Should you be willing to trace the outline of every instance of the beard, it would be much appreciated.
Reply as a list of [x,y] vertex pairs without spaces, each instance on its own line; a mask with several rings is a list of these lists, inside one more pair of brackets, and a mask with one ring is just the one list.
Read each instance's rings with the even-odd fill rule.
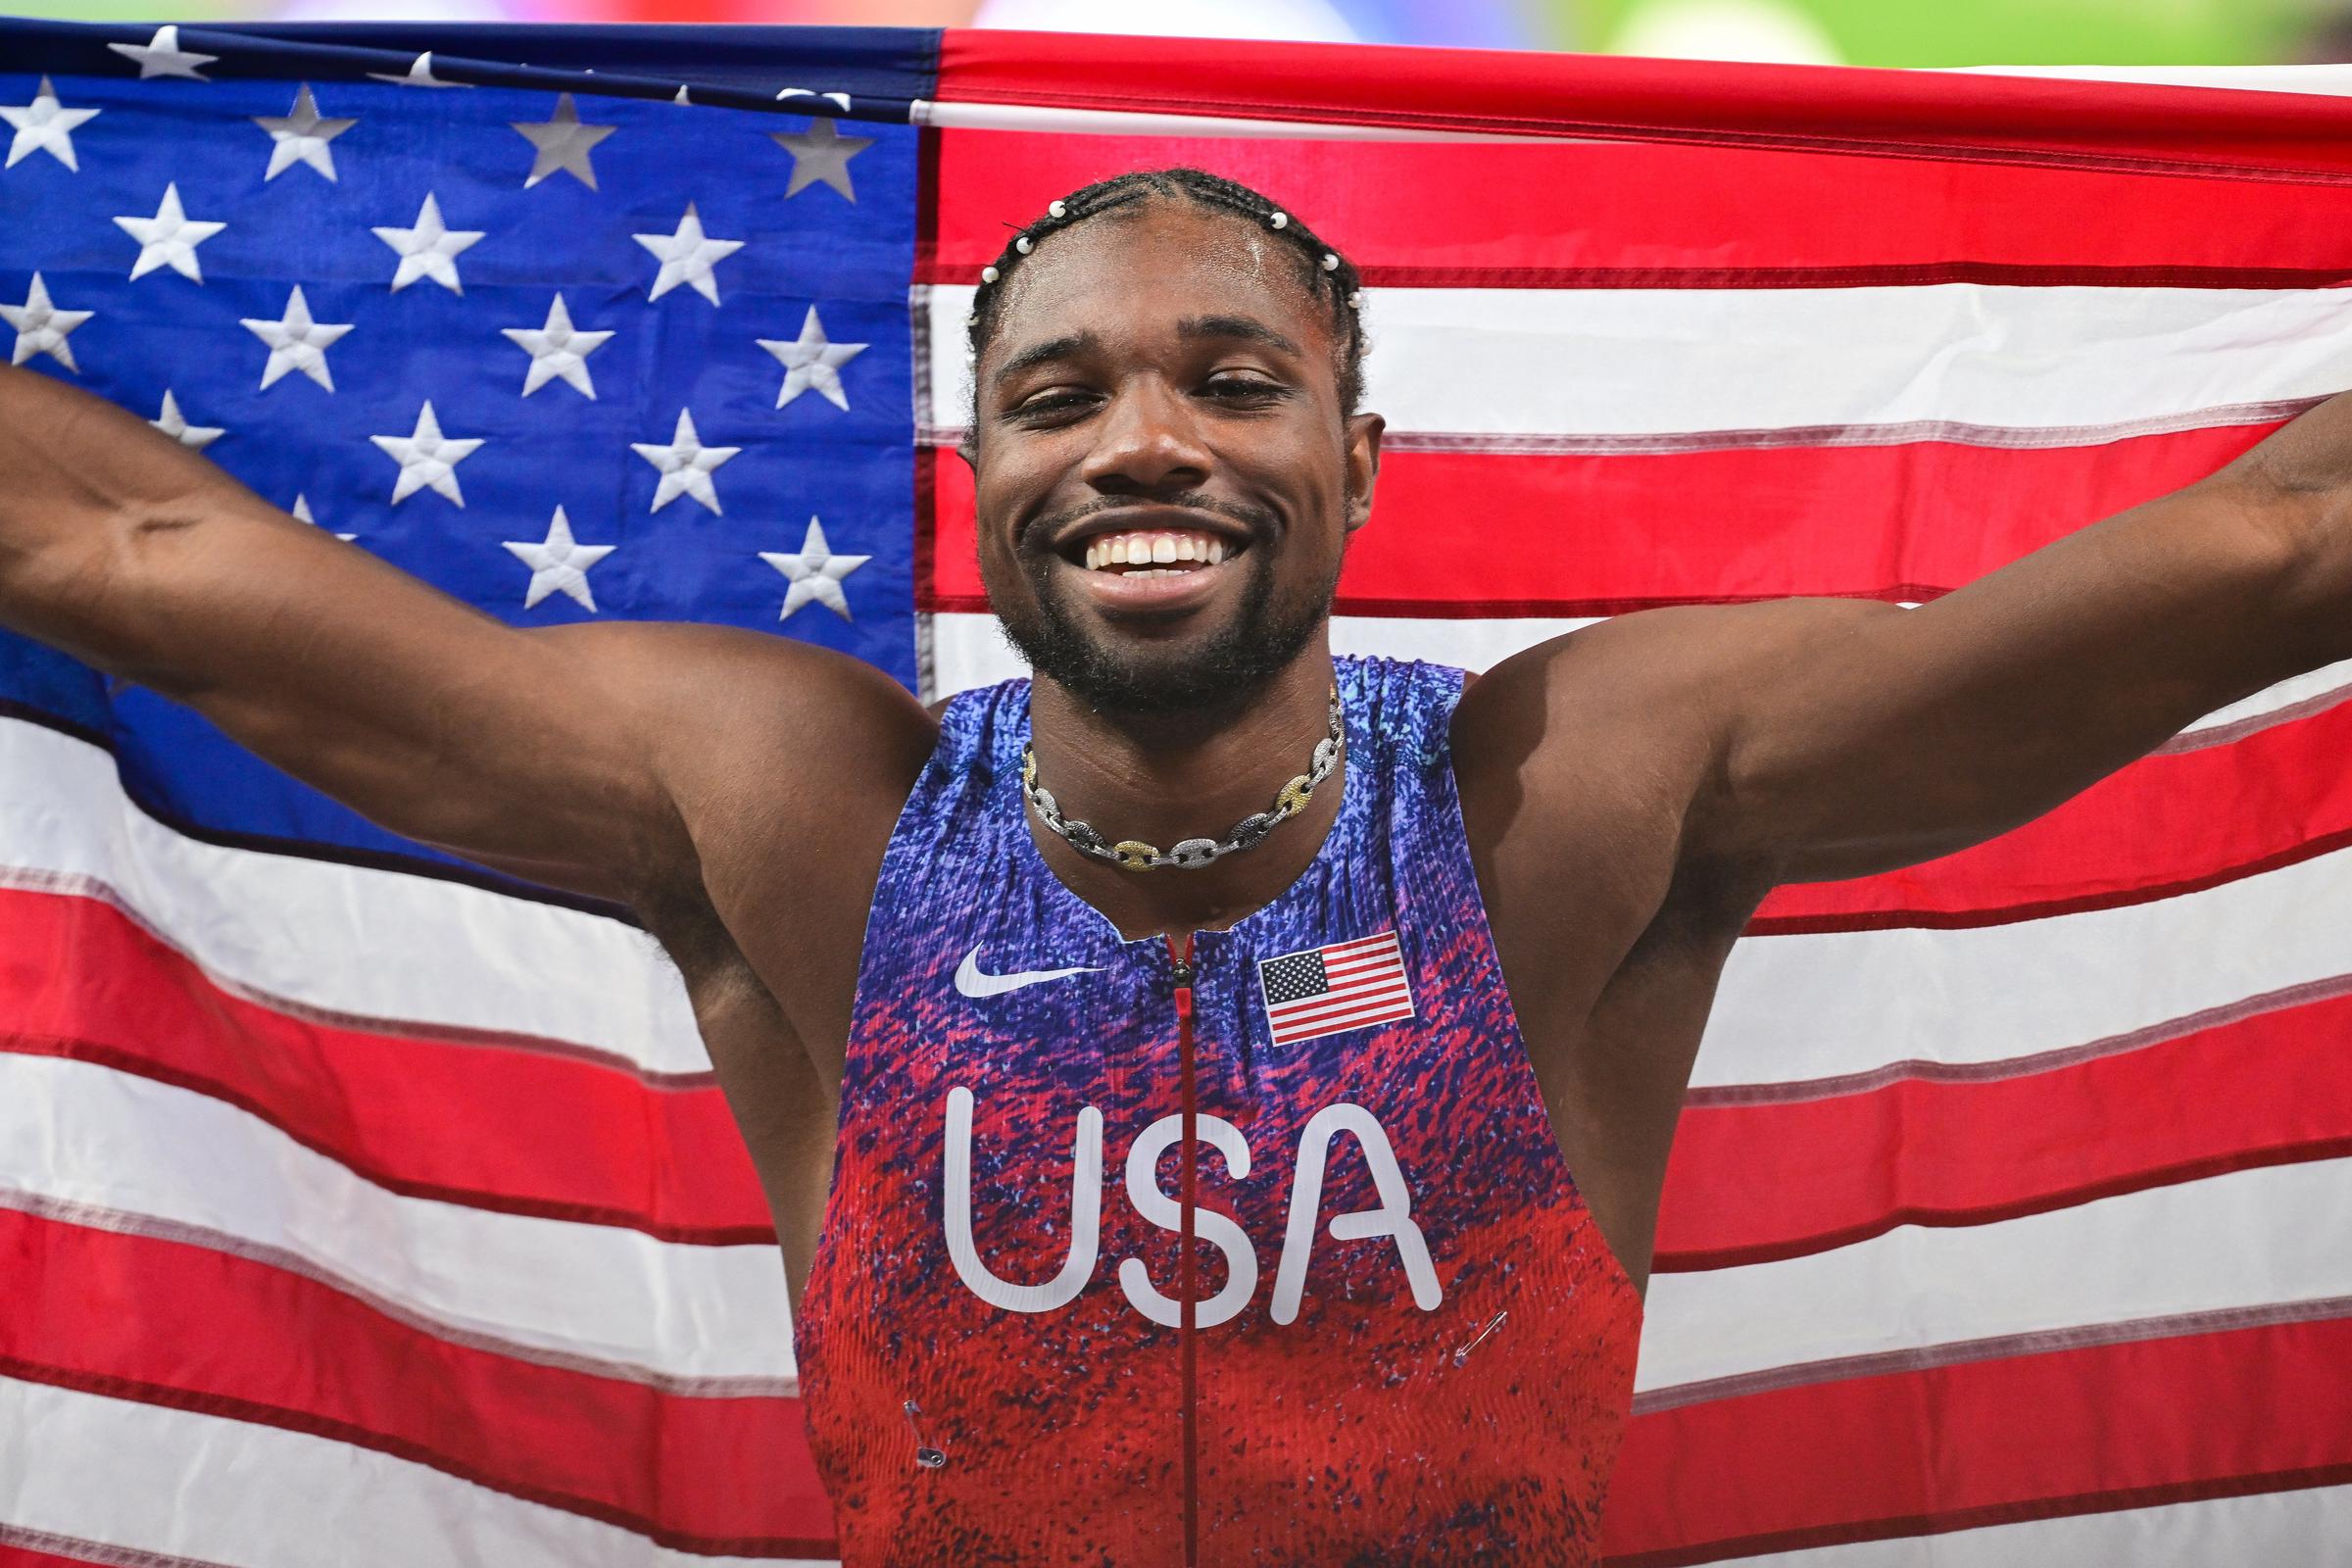
[[1341,564],[1335,560],[1326,580],[1289,598],[1278,598],[1266,535],[1259,531],[1256,543],[1229,564],[1249,571],[1235,614],[1204,645],[1172,658],[1155,648],[1130,649],[1097,640],[1084,630],[1056,586],[1056,558],[1046,552],[1020,562],[1031,592],[1018,597],[991,592],[1004,636],[1040,676],[1050,678],[1098,712],[1166,714],[1210,711],[1244,706],[1305,649],[1329,616]]

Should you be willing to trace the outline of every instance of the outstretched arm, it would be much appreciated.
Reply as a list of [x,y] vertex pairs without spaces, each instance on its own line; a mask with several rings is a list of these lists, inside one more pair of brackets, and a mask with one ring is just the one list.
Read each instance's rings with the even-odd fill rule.
[[802,703],[816,728],[858,730],[866,717],[886,745],[922,728],[921,709],[884,676],[845,658],[784,639],[693,626],[614,625],[519,632],[270,507],[210,463],[107,403],[27,371],[0,368],[0,623],[66,650],[95,666],[193,706],[244,745],[395,831],[543,882],[627,902],[695,862],[683,803],[730,711]]
[[1713,781],[1694,805],[1686,844],[1699,855],[1758,867],[1770,881],[1820,881],[1867,874],[1948,854],[2026,822],[2160,744],[2195,718],[2284,678],[2352,656],[2352,393],[2318,407],[2206,480],[2094,524],[1913,612],[1872,603],[1797,600],[1710,612],[1708,662],[1727,675],[1708,702],[1715,728]]

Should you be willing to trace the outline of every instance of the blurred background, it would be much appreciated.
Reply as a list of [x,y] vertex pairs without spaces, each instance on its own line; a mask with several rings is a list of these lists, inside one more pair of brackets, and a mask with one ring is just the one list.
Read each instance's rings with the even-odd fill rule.
[[86,20],[421,20],[634,21],[986,26],[1588,51],[1675,57],[1917,67],[2086,64],[2158,66],[2311,63],[2352,59],[2352,0],[0,0],[0,13]]

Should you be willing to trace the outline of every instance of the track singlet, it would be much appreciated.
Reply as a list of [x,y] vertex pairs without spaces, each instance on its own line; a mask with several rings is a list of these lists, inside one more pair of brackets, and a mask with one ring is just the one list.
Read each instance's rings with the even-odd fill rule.
[[805,1407],[848,1568],[1403,1564],[1589,1562],[1631,1395],[1642,1301],[1586,1209],[1553,1138],[1495,957],[1467,849],[1446,741],[1461,671],[1381,659],[1339,661],[1348,747],[1342,809],[1315,860],[1277,900],[1226,930],[1130,943],[1053,874],[1032,839],[1018,783],[1029,689],[1019,681],[958,695],[893,835],[869,917],[842,1091],[834,1182],[796,1338]]

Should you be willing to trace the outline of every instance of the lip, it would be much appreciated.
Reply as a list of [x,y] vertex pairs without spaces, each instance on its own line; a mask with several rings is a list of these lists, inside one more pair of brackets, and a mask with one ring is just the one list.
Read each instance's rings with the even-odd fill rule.
[[1061,563],[1064,568],[1083,578],[1083,590],[1100,612],[1111,615],[1145,613],[1156,614],[1188,612],[1207,602],[1218,590],[1236,556],[1222,563],[1167,576],[1137,577]]

